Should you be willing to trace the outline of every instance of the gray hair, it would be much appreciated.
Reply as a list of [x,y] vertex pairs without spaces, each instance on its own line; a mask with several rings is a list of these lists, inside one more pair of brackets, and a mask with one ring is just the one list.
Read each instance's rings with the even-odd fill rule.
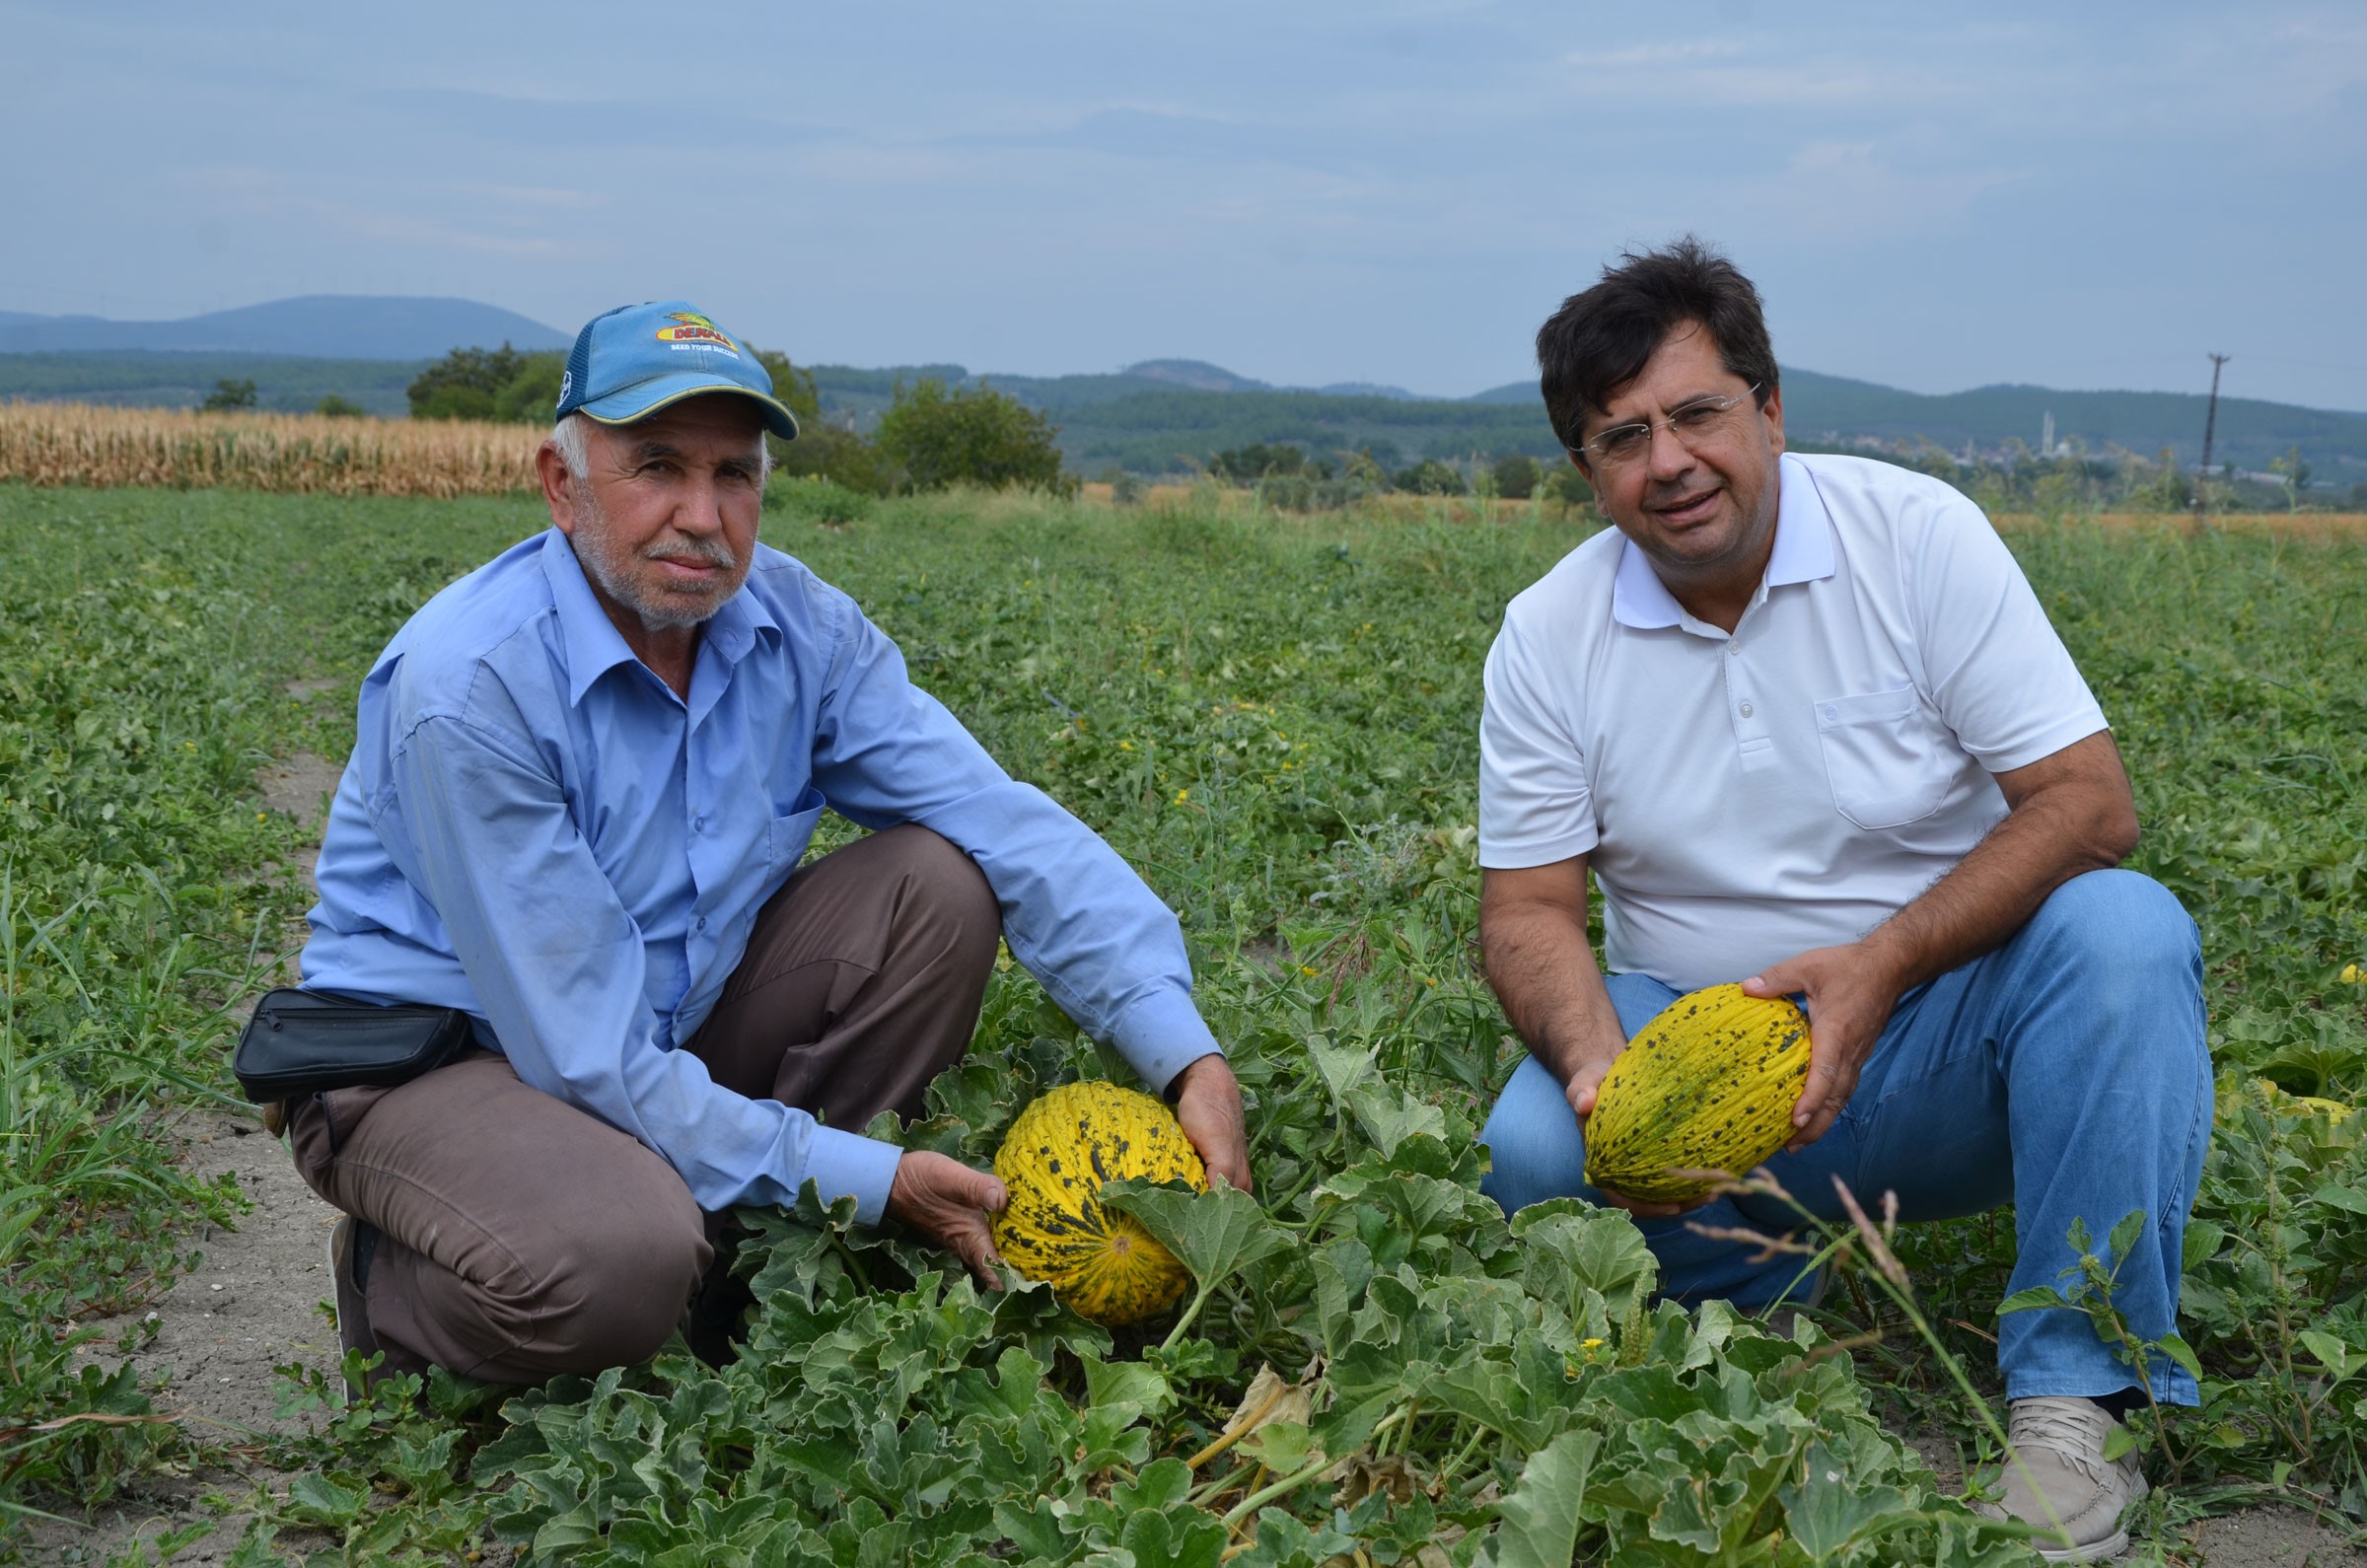
[[[589,432],[595,422],[579,409],[558,420],[548,440],[560,457],[569,475],[578,480],[586,478],[589,466]],[[772,465],[772,453],[763,427],[759,424],[754,453],[758,466],[758,487],[762,487],[768,478]]]

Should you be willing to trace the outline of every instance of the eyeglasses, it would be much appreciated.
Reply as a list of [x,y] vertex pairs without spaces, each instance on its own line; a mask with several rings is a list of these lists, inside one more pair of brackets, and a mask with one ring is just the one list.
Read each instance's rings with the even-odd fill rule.
[[1755,396],[1761,384],[1754,384],[1744,393],[1700,398],[1683,405],[1661,422],[1636,421],[1609,427],[1584,445],[1567,449],[1574,455],[1590,459],[1598,467],[1612,468],[1643,457],[1649,450],[1654,431],[1665,428],[1690,452],[1697,442],[1714,436],[1730,423],[1732,411],[1747,399]]

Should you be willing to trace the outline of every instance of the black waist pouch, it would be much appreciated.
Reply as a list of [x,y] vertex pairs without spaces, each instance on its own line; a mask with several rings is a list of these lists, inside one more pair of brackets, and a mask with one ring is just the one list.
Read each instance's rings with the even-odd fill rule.
[[473,1033],[470,1015],[456,1009],[417,1005],[384,1006],[327,992],[283,988],[270,991],[258,1002],[235,1048],[232,1070],[251,1101],[261,1104],[356,1086],[393,1087],[454,1059],[471,1044]]

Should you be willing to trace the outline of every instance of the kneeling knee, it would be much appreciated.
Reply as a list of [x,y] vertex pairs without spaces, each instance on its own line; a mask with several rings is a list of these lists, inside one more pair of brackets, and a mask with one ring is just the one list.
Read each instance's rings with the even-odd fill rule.
[[709,1254],[694,1208],[683,1225],[638,1228],[620,1226],[594,1236],[579,1235],[565,1243],[528,1312],[532,1319],[527,1331],[536,1350],[556,1369],[584,1373],[640,1363],[655,1355],[679,1326]]

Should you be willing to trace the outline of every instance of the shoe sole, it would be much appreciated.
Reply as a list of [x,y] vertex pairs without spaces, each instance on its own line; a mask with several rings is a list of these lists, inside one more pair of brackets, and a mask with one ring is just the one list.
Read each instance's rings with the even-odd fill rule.
[[[2049,1562],[2103,1562],[2116,1560],[2127,1552],[2130,1541],[2125,1528],[2116,1528],[2114,1534],[2102,1540],[2080,1546],[2066,1547],[2060,1546],[2048,1547],[2036,1538],[2029,1543],[2040,1558]],[[2140,1474],[2127,1502],[2122,1509],[2122,1516],[2149,1494],[2150,1486]]]
[[2129,1540],[2126,1530],[2117,1530],[2113,1536],[2086,1546],[2045,1548],[2036,1540],[2029,1542],[2043,1560],[2050,1562],[2103,1562],[2117,1559],[2127,1551]]

